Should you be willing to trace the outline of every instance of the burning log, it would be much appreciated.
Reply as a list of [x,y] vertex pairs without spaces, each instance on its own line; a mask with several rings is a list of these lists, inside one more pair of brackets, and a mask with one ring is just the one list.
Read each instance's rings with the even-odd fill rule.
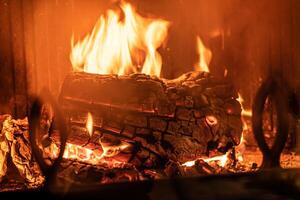
[[[133,164],[138,167],[148,168],[161,167],[171,160],[182,163],[213,152],[225,152],[234,145],[239,144],[242,131],[241,112],[241,107],[237,99],[237,93],[229,82],[224,79],[217,79],[205,72],[191,72],[173,80],[167,80],[143,74],[136,74],[120,76],[114,75],[98,75],[78,72],[70,74],[66,77],[60,94],[59,101],[70,125],[71,131],[68,143],[83,146],[89,149],[102,151],[101,157],[114,157],[126,154],[124,161]],[[88,112],[93,115],[93,130],[90,134],[86,126]],[[106,148],[105,156],[103,153]]]

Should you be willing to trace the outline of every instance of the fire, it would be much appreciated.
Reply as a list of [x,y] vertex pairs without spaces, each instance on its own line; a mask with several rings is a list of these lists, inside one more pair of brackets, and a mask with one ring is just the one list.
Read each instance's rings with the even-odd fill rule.
[[[124,15],[122,18],[120,12],[113,10],[108,10],[106,14],[101,16],[90,34],[86,35],[84,39],[74,44],[74,36],[71,40],[72,45],[70,59],[74,70],[79,71],[83,71],[88,73],[105,74],[115,74],[122,75],[136,72],[140,72],[152,75],[160,76],[162,61],[161,55],[158,53],[157,49],[162,45],[166,38],[169,24],[167,21],[160,19],[145,18],[138,14],[132,6],[128,3],[122,2],[120,8]],[[141,60],[145,60],[141,68]]]
[[245,109],[243,105],[244,100],[240,94],[238,92],[238,97],[237,101],[239,101],[240,102],[242,111],[241,115],[244,116],[251,117],[252,115],[252,111],[250,110]]
[[244,130],[243,130],[240,141],[240,143],[236,148],[236,156],[237,160],[241,162],[244,161],[243,152],[244,154],[245,148],[245,143],[244,134]]
[[[245,150],[245,142],[246,142],[244,138],[245,131],[249,130],[246,122],[245,117],[250,117],[253,115],[252,114],[251,110],[248,110],[244,109],[243,104],[244,101],[240,94],[238,94],[238,98],[237,101],[239,101],[241,105],[242,111],[242,115],[243,131],[240,140],[240,144],[235,148],[236,150],[236,154],[237,160],[241,162],[244,160],[243,155],[243,154]],[[225,167],[226,164],[228,160],[228,157],[230,153],[230,151],[229,150],[226,154],[209,158],[199,158],[195,160],[189,161],[186,162],[182,164],[182,166],[191,167],[195,165],[196,160],[202,159],[206,162],[208,163],[216,160],[221,167]],[[207,116],[205,120],[209,123],[217,123],[216,118],[215,120],[213,116]]]
[[212,58],[212,54],[211,50],[205,47],[200,37],[198,35],[197,38],[197,46],[199,58],[199,62],[195,65],[195,70],[200,71],[198,70],[202,71],[209,72],[209,65]]
[[[101,163],[108,163],[112,165],[120,163],[119,161],[113,161],[111,160],[107,161],[106,158],[110,158],[115,156],[119,154],[122,151],[128,148],[130,144],[124,143],[117,146],[105,146],[100,143],[100,145],[102,148],[102,152],[92,150],[88,148],[73,144],[69,143],[66,143],[65,150],[63,156],[63,158],[68,159],[77,160],[75,161],[83,162],[95,165]],[[49,157],[55,158],[58,156],[59,152],[59,147],[54,143],[52,143],[48,149],[47,148],[46,153],[51,156]]]
[[[203,159],[203,160],[208,163],[214,161],[218,161],[220,166],[223,167],[225,167],[226,164],[228,159],[229,152],[228,152],[225,154],[220,156],[210,157],[212,158],[207,158]],[[188,161],[182,164],[182,166],[191,167],[195,165],[196,160],[202,159],[203,158],[200,158],[195,160],[189,161]]]
[[243,153],[245,150],[245,142],[246,142],[244,138],[244,134],[248,131],[248,127],[247,123],[245,119],[245,117],[251,117],[252,115],[252,111],[250,110],[246,110],[243,105],[244,100],[240,94],[238,92],[238,97],[237,101],[239,101],[241,105],[242,112],[241,113],[241,118],[243,125],[243,129],[240,141],[240,143],[236,148],[236,156],[237,158],[240,162],[244,160],[243,157]]
[[91,137],[92,137],[93,131],[93,120],[92,116],[90,112],[88,112],[86,126],[87,131],[90,136]]

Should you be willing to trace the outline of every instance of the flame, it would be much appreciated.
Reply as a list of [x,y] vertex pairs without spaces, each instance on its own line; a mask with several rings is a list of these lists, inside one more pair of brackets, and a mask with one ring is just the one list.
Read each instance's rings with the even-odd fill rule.
[[252,116],[252,112],[249,108],[249,110],[244,108],[243,104],[244,100],[240,94],[241,93],[238,93],[238,97],[237,102],[238,100],[241,105],[242,112],[241,115],[244,116],[251,117]]
[[[214,161],[218,161],[220,166],[223,167],[225,167],[226,164],[228,159],[229,152],[228,152],[225,154],[220,156],[210,157],[212,158],[207,158],[203,159],[204,161],[208,163]],[[182,166],[191,167],[195,165],[196,160],[202,159],[203,158],[198,158],[198,159],[190,161],[188,161],[182,164]]]
[[[101,16],[90,34],[86,35],[83,40],[74,44],[74,36],[71,40],[72,45],[70,59],[74,70],[78,71],[82,71],[90,73],[103,74],[115,74],[122,75],[136,72],[140,72],[152,75],[160,76],[162,62],[161,55],[156,51],[166,39],[169,22],[161,19],[156,19],[144,18],[137,13],[130,4],[122,1],[120,6],[121,10],[124,14],[122,18],[119,12],[112,10],[108,10],[105,16]],[[134,64],[141,60],[142,56],[144,59],[144,63],[141,70],[141,63]]]
[[238,93],[238,97],[237,102],[238,100],[241,105],[242,112],[241,113],[241,118],[243,125],[242,135],[241,136],[240,143],[236,148],[236,156],[238,160],[238,161],[242,162],[244,160],[243,155],[243,154],[245,150],[245,142],[244,136],[245,132],[249,130],[247,123],[245,119],[245,117],[251,117],[252,115],[252,111],[250,110],[246,110],[243,105],[244,100],[240,94],[241,93]]
[[92,137],[93,131],[93,121],[92,114],[89,112],[88,112],[86,124],[86,128],[88,133],[90,136],[91,137]]
[[[100,142],[100,144],[102,148],[102,152],[97,152],[88,148],[73,144],[69,143],[66,143],[65,150],[63,156],[63,158],[68,159],[70,159],[95,165],[99,164],[100,163],[105,163],[109,162],[109,164],[117,164],[122,162],[116,161],[111,161],[113,160],[106,161],[106,158],[110,158],[115,156],[119,154],[122,151],[128,148],[130,144],[121,144],[117,146],[103,146]],[[59,152],[59,147],[54,143],[52,143],[48,149],[46,151],[51,158],[55,158],[58,156]]]
[[198,70],[202,71],[209,72],[209,65],[212,58],[212,54],[211,50],[205,47],[200,37],[198,35],[197,38],[197,46],[199,58],[199,62],[195,65],[195,70],[200,71]]
[[236,156],[237,160],[241,162],[244,161],[243,152],[244,154],[245,148],[245,142],[244,135],[244,131],[243,131],[241,136],[240,143],[236,148]]
[[238,97],[237,101],[241,104],[241,110],[242,108],[241,117],[242,115],[241,119],[243,124],[243,130],[241,138],[241,143],[243,138],[244,138],[243,133],[248,130],[248,126],[246,121],[245,118],[246,117],[251,117],[252,115],[252,111],[250,110],[246,110],[243,105],[244,100],[240,94],[238,92]]

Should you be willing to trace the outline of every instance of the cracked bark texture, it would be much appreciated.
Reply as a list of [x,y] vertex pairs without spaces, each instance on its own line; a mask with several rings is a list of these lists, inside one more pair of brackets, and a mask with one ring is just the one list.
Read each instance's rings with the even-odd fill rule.
[[[68,142],[84,146],[96,150],[102,151],[100,144],[104,142],[109,145],[117,145],[121,143],[127,143],[132,147],[124,152],[120,152],[123,162],[131,163],[138,167],[151,168],[164,166],[170,160],[180,163],[206,155],[210,152],[224,152],[234,145],[239,144],[242,131],[241,112],[241,105],[236,99],[238,95],[232,84],[225,79],[218,79],[205,72],[193,72],[187,73],[174,80],[167,80],[143,74],[134,74],[126,76],[89,74],[80,72],[69,74],[64,81],[59,98],[59,102],[67,118],[71,130]],[[92,112],[94,130],[91,138],[84,129],[88,112]]]

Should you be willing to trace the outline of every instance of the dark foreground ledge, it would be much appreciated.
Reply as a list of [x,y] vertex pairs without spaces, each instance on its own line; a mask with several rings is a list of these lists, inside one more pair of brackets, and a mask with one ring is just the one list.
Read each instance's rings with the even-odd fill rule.
[[215,176],[188,178],[182,178],[166,180],[123,183],[93,187],[94,186],[88,186],[76,187],[70,186],[69,191],[60,191],[62,194],[55,195],[39,190],[16,192],[8,192],[0,193],[0,199],[42,199],[87,199],[91,200],[102,199],[171,199],[238,199],[298,199],[300,195],[300,169],[275,169],[273,170],[262,171],[255,173],[250,173]]

